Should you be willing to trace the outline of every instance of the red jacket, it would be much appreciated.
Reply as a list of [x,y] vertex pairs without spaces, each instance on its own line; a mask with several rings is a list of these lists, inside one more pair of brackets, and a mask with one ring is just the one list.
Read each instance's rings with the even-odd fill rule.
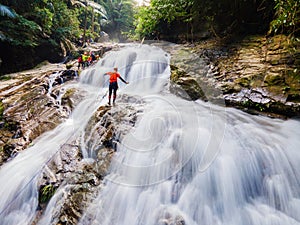
[[110,80],[109,78],[110,83],[117,82],[117,78],[121,77],[120,76],[120,74],[115,72],[107,72],[108,75],[110,75]]

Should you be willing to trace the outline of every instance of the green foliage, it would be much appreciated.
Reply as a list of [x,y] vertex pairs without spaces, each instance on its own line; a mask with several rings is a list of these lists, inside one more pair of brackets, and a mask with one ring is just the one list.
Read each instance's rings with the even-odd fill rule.
[[51,198],[54,194],[56,190],[56,189],[52,184],[48,184],[50,185],[47,185],[41,188],[40,191],[39,196],[40,194],[39,198],[41,203],[47,203]]
[[293,35],[299,32],[300,22],[300,4],[299,0],[274,0],[276,4],[275,9],[276,11],[275,18],[271,23],[269,32],[272,33],[284,33]]
[[79,22],[77,16],[77,14],[75,10],[70,10],[65,2],[59,1],[57,0],[52,2],[52,9],[54,14],[53,17],[53,26],[51,27],[52,35],[51,35],[53,39],[58,40],[66,38],[68,38],[76,36],[79,32],[78,33],[79,26]]
[[273,17],[274,4],[274,0],[234,0],[236,1],[228,0],[151,0],[149,6],[140,8],[135,20],[136,32],[139,37],[150,37],[157,32],[169,35],[170,32],[176,35],[174,31],[185,32],[192,37],[195,32],[201,33],[209,31],[216,36],[224,36],[231,33],[247,33],[266,32],[269,26],[269,23]]
[[49,33],[51,33],[51,29],[53,25],[53,21],[54,13],[52,12],[47,8],[42,8],[36,7],[35,9],[35,13],[36,19],[43,28],[44,32]]
[[[11,76],[7,75],[2,75],[4,76],[0,76],[0,81],[6,81],[12,79]],[[0,113],[1,111],[1,104],[2,104],[0,101]]]
[[187,23],[191,21],[192,15],[190,10],[193,5],[193,1],[179,0],[153,0],[150,2],[150,6],[144,6],[140,7],[138,12],[136,16],[136,20],[135,23],[136,29],[135,31],[138,37],[142,38],[143,37],[148,37],[160,31],[159,24],[164,23],[170,24],[174,21],[179,20],[183,21]]
[[161,19],[170,23],[175,20],[178,19],[183,20],[187,18],[188,17],[190,17],[189,12],[190,7],[193,5],[193,2],[188,0],[189,1],[183,0],[155,0],[151,1],[151,3],[152,8],[158,12],[159,12],[159,19]]
[[15,13],[8,7],[0,4],[0,15],[3,16],[7,16],[12,18],[15,17]]
[[136,20],[135,24],[136,28],[135,31],[139,39],[140,38],[150,36],[154,31],[158,29],[159,19],[157,11],[151,11],[152,7],[144,7],[146,6],[139,8],[139,12],[136,17],[137,17]]
[[0,103],[0,121],[4,120],[3,119],[4,107],[4,106],[1,100]]
[[[10,42],[12,45],[21,46],[29,46],[33,47],[39,45],[39,40],[48,36],[57,41],[67,38],[74,37],[75,40],[79,35],[79,22],[77,16],[77,11],[67,5],[68,1],[62,0],[42,0],[38,1],[34,0],[18,0],[4,1],[7,5],[18,13],[15,18],[1,18],[0,27],[1,40]],[[0,5],[0,9],[5,6]]]
[[106,20],[102,22],[103,30],[110,34],[113,38],[119,39],[123,39],[122,34],[126,33],[130,33],[134,28],[133,24],[134,22],[134,0],[116,0],[114,1],[103,1],[103,6],[104,6],[107,13]]
[[13,45],[26,47],[24,46],[36,46],[38,43],[38,34],[40,33],[41,29],[39,25],[32,21],[28,20],[23,17],[19,15],[12,19],[5,19],[0,21],[0,30],[4,30],[2,40],[10,42]]
[[125,34],[131,36],[135,33],[137,38],[150,37],[155,37],[157,34],[178,29],[186,29],[186,33],[191,33],[198,29],[209,29],[215,36],[236,31],[249,32],[251,27],[259,27],[261,23],[265,24],[266,32],[272,17],[273,20],[270,25],[270,33],[276,33],[299,34],[300,17],[299,0],[219,0],[151,0],[149,6],[135,7],[135,0],[1,0],[0,9],[0,40],[9,42],[18,46],[37,46],[41,37],[45,38],[49,37],[57,42],[66,38],[74,40],[83,34],[87,37],[91,37],[96,38],[102,30],[110,34],[111,37],[118,39],[123,39]]
[[[95,37],[99,36],[101,29],[120,39],[123,33],[131,33],[134,29],[133,25],[134,15],[134,0],[115,0],[111,1],[105,0],[0,0],[0,40],[9,42],[13,45],[22,46],[35,46],[39,45],[39,40],[44,39],[49,37],[57,42],[66,38],[76,41],[82,34],[87,37]],[[17,18],[12,18],[16,15]]]

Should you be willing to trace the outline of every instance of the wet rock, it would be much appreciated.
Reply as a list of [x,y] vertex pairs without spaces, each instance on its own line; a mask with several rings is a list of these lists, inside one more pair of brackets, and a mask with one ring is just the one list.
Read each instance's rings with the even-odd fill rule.
[[[199,83],[208,100],[226,105],[244,109],[249,112],[253,112],[266,115],[289,116],[300,116],[300,112],[298,107],[300,88],[299,64],[300,60],[300,47],[298,42],[293,42],[283,35],[279,35],[274,37],[268,38],[260,36],[251,36],[235,42],[231,42],[211,40],[201,42],[190,48],[174,46],[170,49],[166,49],[171,55],[171,63],[182,70],[179,74],[172,69],[172,79],[182,84],[187,84],[186,80],[179,80],[178,75],[185,77],[184,73],[188,74]],[[172,92],[185,98],[193,96],[197,99],[197,95],[191,94],[186,90],[196,90],[191,84],[192,88],[182,87],[175,82],[171,86]]]
[[234,106],[252,114],[261,114],[266,115],[272,117],[278,117],[283,118],[290,117],[299,116],[300,108],[300,103],[295,103],[287,102],[285,97],[281,98],[277,95],[276,98],[272,98],[270,94],[266,90],[262,89],[242,89],[240,92],[231,94],[224,95],[225,101],[228,106]]
[[275,73],[269,73],[265,76],[264,81],[264,83],[271,86],[274,85],[278,85],[283,84],[285,83],[285,79],[284,78],[281,74]]
[[185,99],[190,100],[194,100],[201,99],[207,101],[207,99],[204,93],[199,84],[195,78],[189,75],[184,71],[173,65],[171,65],[171,78],[170,76],[171,82],[170,89],[171,93],[173,93]]
[[[68,117],[75,105],[79,103],[83,96],[73,89],[65,89],[63,96],[60,96],[63,86],[69,82],[72,82],[76,76],[74,70],[63,70],[62,75],[65,82],[60,85],[54,86],[51,93],[47,94],[48,90],[48,77],[52,72],[51,68],[48,70],[38,69],[22,74],[10,75],[14,79],[1,83],[0,89],[0,98],[1,102],[0,109],[0,120],[1,124],[0,135],[0,150],[4,148],[10,151],[0,151],[0,165],[13,156],[12,152],[17,152],[24,149],[37,137],[46,131],[53,129],[61,122]],[[56,65],[53,69],[54,70],[60,69]],[[46,84],[47,84],[47,88],[45,89]]]
[[[66,224],[78,224],[78,220],[82,215],[82,213],[97,195],[102,186],[102,180],[107,173],[113,156],[117,148],[117,144],[123,135],[127,134],[134,124],[139,114],[143,112],[141,110],[143,103],[141,100],[125,95],[121,95],[117,97],[119,104],[113,107],[105,106],[100,106],[91,118],[86,127],[84,132],[84,136],[70,141],[62,146],[52,159],[48,163],[43,172],[43,179],[39,181],[40,192],[42,192],[43,188],[50,184],[57,188],[57,192],[63,190],[66,194],[59,198],[58,206],[54,213],[58,219],[57,223]],[[42,212],[45,208],[47,203],[40,202],[40,211]],[[131,104],[122,104],[122,102],[131,102]],[[36,221],[39,221],[37,216]],[[107,145],[104,143],[111,143]]]
[[291,93],[289,94],[288,94],[287,98],[287,102],[291,102],[300,103],[300,93]]
[[173,214],[167,211],[168,212],[163,212],[161,216],[162,218],[159,219],[158,222],[159,225],[184,225],[186,224],[184,219],[181,215],[177,215],[173,213]]

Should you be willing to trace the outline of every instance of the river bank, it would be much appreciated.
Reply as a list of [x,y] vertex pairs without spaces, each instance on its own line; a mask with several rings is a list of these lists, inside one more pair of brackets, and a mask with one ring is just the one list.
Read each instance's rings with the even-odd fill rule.
[[[287,118],[300,116],[300,52],[299,43],[293,43],[285,36],[282,35],[268,38],[261,36],[250,36],[232,43],[227,43],[226,40],[210,40],[201,42],[194,44],[188,44],[180,47],[176,46],[168,50],[172,56],[173,71],[171,78],[175,84],[182,86],[185,91],[192,100],[200,98],[220,103],[226,106],[235,107],[250,113],[266,115],[266,116],[275,117]],[[206,66],[199,66],[199,61],[206,61]],[[203,90],[199,96],[199,89]]]

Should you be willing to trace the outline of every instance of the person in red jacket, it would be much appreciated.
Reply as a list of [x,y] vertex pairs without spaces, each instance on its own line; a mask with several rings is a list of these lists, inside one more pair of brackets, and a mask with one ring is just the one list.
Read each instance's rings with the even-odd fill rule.
[[118,86],[117,79],[120,78],[122,82],[128,84],[128,82],[124,80],[118,72],[118,68],[116,67],[115,67],[113,72],[108,72],[103,75],[108,75],[110,76],[109,83],[109,88],[108,103],[110,106],[111,102],[111,97],[113,91],[113,104],[114,104],[116,99]]

